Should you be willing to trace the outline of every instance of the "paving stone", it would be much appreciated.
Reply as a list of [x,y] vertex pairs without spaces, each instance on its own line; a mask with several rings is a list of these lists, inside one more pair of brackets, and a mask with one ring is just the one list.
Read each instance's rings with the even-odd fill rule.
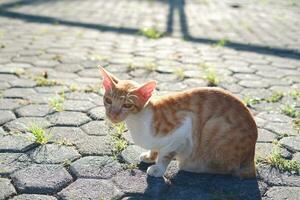
[[82,126],[81,127],[84,132],[89,135],[104,136],[109,134],[109,129],[110,129],[108,124],[104,121],[92,121]]
[[55,96],[51,93],[39,93],[28,97],[28,100],[33,104],[49,104],[49,103],[52,99],[56,97],[57,96]]
[[112,179],[113,181],[123,192],[128,193],[143,194],[143,196],[148,196],[154,198],[154,199],[160,197],[168,188],[168,184],[166,183],[165,182],[163,178],[156,178],[149,176],[145,175],[147,174],[138,170],[131,170],[129,171],[124,171],[120,173]]
[[145,152],[146,150],[136,145],[129,145],[126,149],[122,151],[121,155],[124,160],[129,163],[136,164],[140,163],[139,157],[141,153]]
[[53,124],[63,126],[79,126],[90,121],[90,119],[86,114],[79,112],[71,112],[67,111],[69,112],[63,112],[55,113],[52,115],[48,116],[49,121]]
[[102,120],[106,118],[105,109],[105,107],[103,106],[99,106],[101,107],[97,107],[92,109],[88,111],[88,114],[92,119],[97,120],[101,120],[102,118]]
[[293,160],[297,161],[300,165],[300,152],[298,152],[293,155]]
[[18,117],[43,117],[50,113],[54,112],[54,110],[48,105],[39,105],[33,104],[31,105],[27,105],[20,108],[16,110],[16,115],[17,113]]
[[257,141],[260,142],[268,142],[270,143],[274,141],[278,136],[275,134],[265,129],[260,129],[259,127],[258,132],[258,137]]
[[300,151],[300,136],[296,136],[298,137],[285,137],[280,140],[279,143],[286,148],[294,152],[296,151]]
[[291,174],[287,172],[283,173],[278,170],[278,169],[271,167],[267,165],[259,165],[257,168],[257,174],[259,178],[260,178],[266,183],[273,186],[295,186],[299,187],[300,185],[300,181],[299,176]]
[[9,200],[56,200],[57,198],[52,196],[46,195],[29,194],[28,194],[20,194],[22,195],[15,196]]
[[64,187],[72,181],[72,177],[62,166],[58,165],[47,165],[35,164],[28,167],[18,171],[12,174],[11,176],[16,187],[20,192],[28,193],[45,194],[54,193],[58,191]]
[[55,144],[47,144],[38,147],[31,151],[29,155],[36,163],[56,164],[67,162],[70,162],[78,158],[80,158],[80,154],[78,153],[74,147],[61,145]]
[[282,123],[289,123],[293,120],[291,118],[287,116],[282,114],[274,113],[261,112],[256,116],[262,118],[268,121]]
[[96,106],[93,103],[89,101],[70,100],[66,100],[65,102],[64,100],[63,106],[64,110],[69,111],[80,111],[85,112],[90,109]]
[[0,110],[0,125],[6,124],[5,123],[15,119],[16,118],[13,112],[4,110]]
[[122,196],[122,192],[114,186],[111,182],[107,180],[87,179],[78,179],[70,185],[66,188],[65,188],[58,194],[62,200],[72,200],[91,199],[118,199]]
[[2,200],[3,198],[3,200],[11,196],[16,194],[16,191],[13,185],[12,185],[10,180],[5,178],[0,178],[0,189],[1,193],[0,194],[0,199]]
[[298,187],[272,187],[266,192],[264,200],[265,199],[279,200],[292,199],[298,199],[300,194],[300,188]]
[[51,125],[50,124],[46,119],[37,117],[21,117],[9,122],[4,125],[5,129],[6,129],[13,132],[23,132],[27,131],[28,127],[29,127],[34,124],[42,128],[47,128]]
[[51,139],[50,137],[49,141],[54,142],[69,141],[67,142],[74,143],[87,136],[80,128],[76,127],[52,127],[47,130],[47,132],[51,135]]
[[28,134],[16,134],[0,136],[0,152],[25,152],[30,149],[36,146],[36,144],[34,144],[34,137],[32,134],[26,133]]
[[269,124],[268,122],[264,128],[271,131],[272,132],[277,133],[275,134],[283,136],[286,135],[297,135],[297,132],[290,123],[280,123],[270,122]]
[[59,86],[50,86],[36,87],[35,90],[39,93],[47,93],[58,94],[62,92],[66,92],[69,91],[69,88],[65,86],[61,86],[57,85]]
[[122,170],[122,169],[121,165],[110,157],[106,156],[88,156],[80,159],[72,163],[70,167],[71,172],[78,178],[95,178],[108,179],[115,175],[118,171]]
[[76,92],[73,92],[65,94],[66,98],[72,100],[86,100],[92,102],[97,105],[103,105],[103,97],[100,96],[100,95],[93,93]]
[[33,89],[29,88],[10,88],[12,89],[8,89],[4,91],[3,96],[7,98],[25,98],[25,99],[32,95],[36,94],[36,93]]
[[20,153],[0,153],[0,175],[7,176],[15,171],[25,167],[29,165],[31,160],[29,158],[26,154]]
[[126,141],[130,144],[134,144],[134,142],[131,135],[129,131],[125,131],[127,132],[123,133],[123,136]]
[[104,136],[87,136],[75,142],[76,147],[77,147],[80,154],[84,156],[87,155],[109,155],[112,153],[111,150],[111,143],[110,139]]
[[271,153],[278,152],[284,157],[287,158],[291,158],[292,156],[292,154],[285,149],[283,148],[281,148],[271,143],[257,143],[256,146],[256,152],[255,154],[256,158],[267,158],[273,154]]
[[32,80],[28,79],[19,79],[15,80],[10,82],[10,83],[12,87],[21,88],[31,88],[36,86],[36,82]]
[[247,80],[243,80],[239,82],[239,85],[249,88],[265,88],[269,87],[269,84],[262,80],[250,80],[252,81]]

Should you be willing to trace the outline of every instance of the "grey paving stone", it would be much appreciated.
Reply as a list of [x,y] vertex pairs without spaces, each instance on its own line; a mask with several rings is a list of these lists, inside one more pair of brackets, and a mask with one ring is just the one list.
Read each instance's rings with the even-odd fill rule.
[[92,109],[88,111],[88,115],[93,119],[98,120],[102,119],[102,120],[106,118],[105,109],[105,107],[103,106],[99,106],[101,107],[97,107]]
[[33,104],[49,104],[49,103],[52,99],[56,97],[56,96],[51,93],[38,93],[34,95],[28,97],[28,100]]
[[129,145],[126,149],[122,151],[121,155],[124,160],[129,163],[136,164],[140,163],[139,157],[141,153],[145,152],[146,150],[136,145]]
[[35,117],[21,117],[9,122],[4,125],[5,129],[6,129],[13,132],[23,132],[27,131],[28,127],[29,127],[34,124],[42,128],[48,128],[51,124],[45,118]]
[[287,172],[285,173],[281,173],[278,169],[271,167],[267,165],[259,165],[257,168],[257,174],[259,178],[260,178],[266,183],[273,186],[295,186],[299,187],[300,185],[300,181],[299,176],[295,175],[293,175]]
[[12,110],[21,106],[19,102],[19,100],[15,99],[1,99],[0,97],[0,110]]
[[84,156],[89,155],[101,155],[99,156],[105,155],[109,155],[112,153],[111,150],[111,139],[105,136],[86,136],[86,137],[79,139],[81,140],[75,141],[76,148],[77,147],[80,154]]
[[50,113],[54,112],[54,110],[48,105],[43,105],[33,104],[31,105],[27,105],[20,108],[15,111],[19,118],[20,117],[43,117]]
[[258,137],[257,141],[260,142],[268,142],[270,143],[274,141],[278,136],[275,134],[265,129],[260,129],[259,127],[258,132]]
[[34,144],[34,137],[32,134],[26,133],[28,134],[16,134],[0,136],[0,152],[25,152],[30,149],[36,146],[36,144]]
[[58,195],[59,195],[61,199],[68,200],[72,200],[91,199],[117,199],[121,197],[122,196],[122,192],[114,186],[111,182],[107,180],[87,179],[77,179],[77,180],[66,188],[63,189]]
[[292,154],[285,149],[283,148],[281,148],[271,143],[257,143],[256,146],[256,150],[255,155],[257,158],[261,158],[263,159],[267,158],[272,155],[272,154],[276,152],[280,153],[283,157],[287,158],[291,158],[292,156]]
[[298,137],[288,137],[282,138],[279,142],[281,145],[290,150],[294,152],[296,151],[300,151],[300,136],[296,136]]
[[29,165],[31,160],[29,158],[26,154],[20,153],[0,153],[0,175],[7,176],[15,171],[25,167]]
[[15,196],[9,200],[56,200],[57,198],[52,196],[46,195],[29,194],[28,194],[22,194]]
[[53,124],[63,126],[79,126],[90,121],[90,119],[86,114],[79,112],[71,112],[67,111],[69,112],[63,112],[55,113],[52,115],[48,116],[49,121]]
[[51,136],[52,137],[48,140],[52,142],[58,143],[62,141],[69,141],[70,143],[74,143],[87,136],[80,128],[76,127],[52,127],[47,130],[47,131]]
[[161,196],[168,188],[168,184],[166,183],[165,182],[163,178],[156,178],[148,176],[145,173],[138,170],[133,170],[129,171],[124,171],[120,173],[112,179],[113,181],[123,192],[128,193],[143,194],[143,196],[148,196],[153,198],[157,198]]
[[293,160],[297,161],[300,165],[300,152],[298,152],[293,155]]
[[131,135],[129,131],[125,131],[127,132],[123,133],[123,136],[126,141],[130,144],[134,144],[134,142]]
[[293,119],[287,116],[282,114],[274,113],[273,113],[262,112],[258,114],[257,117],[259,117],[271,122],[286,123],[290,123],[292,120]]
[[269,87],[269,84],[262,80],[254,80],[248,81],[250,80],[243,80],[239,82],[239,85],[243,86],[247,88],[265,88]]
[[36,87],[35,90],[39,93],[45,93],[58,94],[62,92],[66,92],[69,91],[69,88],[65,86],[61,85],[63,86],[58,85],[56,86],[52,86]]
[[25,99],[32,95],[36,94],[36,93],[33,89],[29,88],[10,88],[12,89],[8,89],[4,91],[3,95],[4,97],[13,98],[25,98]]
[[0,191],[1,191],[0,195],[0,199],[3,200],[11,196],[16,194],[16,191],[13,185],[12,185],[10,180],[5,178],[0,178]]
[[0,110],[0,125],[6,124],[5,123],[15,119],[16,118],[13,112],[4,110]]
[[28,79],[19,79],[15,80],[10,82],[10,83],[12,87],[21,88],[31,88],[36,86],[36,82],[32,80]]
[[103,105],[103,97],[100,96],[100,95],[93,93],[76,92],[71,92],[66,94],[65,93],[66,98],[72,100],[87,100],[94,103],[98,105]]
[[297,132],[290,123],[281,123],[271,122],[266,124],[265,129],[270,130],[270,131],[282,136],[287,135],[297,135]]
[[71,172],[78,178],[95,178],[108,179],[115,175],[118,171],[122,170],[122,168],[120,164],[115,160],[114,161],[111,157],[105,156],[88,156],[80,159],[72,163],[70,167]]
[[60,190],[67,185],[72,181],[72,177],[62,166],[58,165],[35,164],[28,167],[18,171],[12,174],[11,176],[16,187],[20,192],[28,193],[45,194],[54,193]]
[[109,129],[110,129],[108,124],[104,121],[92,121],[82,126],[81,127],[84,132],[89,135],[104,136],[109,134]]
[[33,160],[33,161],[37,163],[56,164],[67,162],[70,162],[78,158],[80,158],[80,154],[78,153],[74,147],[61,145],[55,144],[47,144],[38,147],[31,151],[29,155]]
[[85,112],[90,109],[96,106],[95,104],[89,101],[71,100],[66,100],[65,102],[64,100],[63,106],[64,110],[69,111],[80,111]]
[[294,199],[298,199],[300,194],[300,188],[298,187],[272,187],[266,192],[265,196],[266,198],[264,199],[281,200]]

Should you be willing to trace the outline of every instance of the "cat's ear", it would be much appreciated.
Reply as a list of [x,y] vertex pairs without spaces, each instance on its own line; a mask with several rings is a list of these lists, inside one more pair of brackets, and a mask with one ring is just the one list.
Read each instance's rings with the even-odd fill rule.
[[156,81],[150,81],[146,83],[134,90],[134,91],[138,96],[142,97],[143,101],[147,102],[148,100],[152,95],[152,94],[156,87]]
[[119,80],[114,76],[107,71],[102,67],[100,65],[99,69],[103,79],[103,85],[106,91],[110,90],[112,88],[117,84]]

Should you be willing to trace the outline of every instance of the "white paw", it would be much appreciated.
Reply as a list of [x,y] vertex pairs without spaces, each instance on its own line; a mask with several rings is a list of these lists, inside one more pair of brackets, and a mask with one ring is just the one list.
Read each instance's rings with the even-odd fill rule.
[[154,163],[155,161],[150,159],[150,153],[148,152],[144,152],[140,154],[139,159],[141,161],[147,163]]
[[162,177],[164,174],[166,170],[166,168],[161,165],[158,165],[157,164],[150,166],[147,170],[147,174],[151,176],[158,177]]

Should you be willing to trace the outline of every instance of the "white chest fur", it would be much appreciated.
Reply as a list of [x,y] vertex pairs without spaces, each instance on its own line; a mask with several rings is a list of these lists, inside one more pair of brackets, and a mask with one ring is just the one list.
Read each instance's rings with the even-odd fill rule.
[[192,139],[192,122],[191,117],[187,116],[181,126],[166,136],[162,137],[154,137],[153,128],[152,129],[153,114],[152,109],[146,108],[137,114],[133,115],[129,115],[125,121],[135,143],[140,146],[148,150],[153,149],[163,149],[167,147],[174,149],[174,150],[180,146],[184,145],[189,144],[189,149],[191,149]]

